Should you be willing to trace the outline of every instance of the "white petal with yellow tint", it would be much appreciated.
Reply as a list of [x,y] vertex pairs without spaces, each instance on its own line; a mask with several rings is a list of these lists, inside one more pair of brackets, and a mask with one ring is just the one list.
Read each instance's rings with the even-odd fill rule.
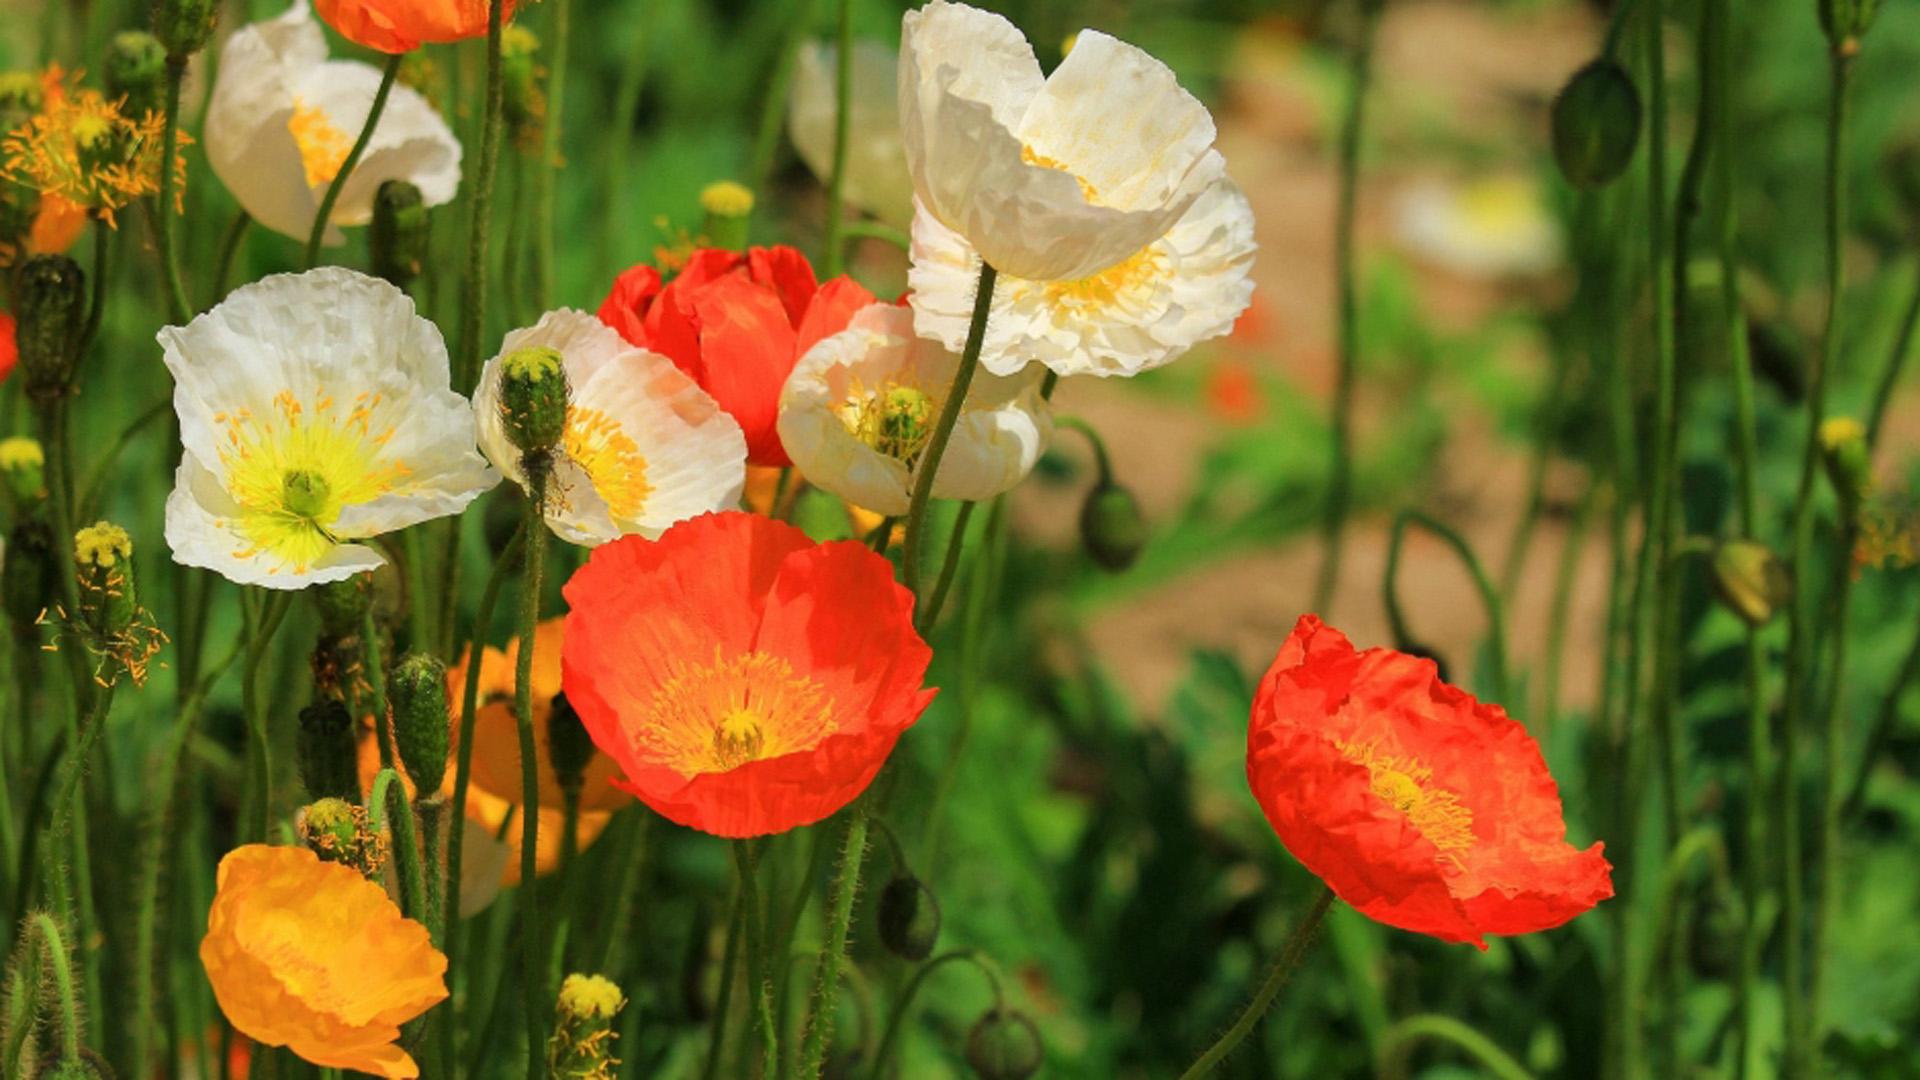
[[[959,358],[937,343],[914,335],[912,312],[894,305],[875,304],[857,313],[847,329],[820,341],[801,358],[781,394],[779,434],[796,466],[811,483],[876,513],[898,516],[908,511],[917,469],[943,398],[958,368]],[[1051,413],[1040,393],[1039,370],[1011,377],[977,373],[930,490],[935,498],[983,500],[1009,490],[1029,473],[1052,437]]]
[[[1126,376],[1170,363],[1198,343],[1228,333],[1252,296],[1253,220],[1247,199],[1231,181],[1223,179],[1200,197],[1165,237],[1097,276],[1075,281],[1032,281],[1004,274],[998,279],[981,354],[982,366],[998,374],[1014,374],[1033,361],[1061,375]],[[916,330],[958,352],[968,337],[980,256],[962,236],[923,211],[915,216],[909,285]]]
[[1399,196],[1396,218],[1398,240],[1416,256],[1463,275],[1482,278],[1525,277],[1552,271],[1564,259],[1560,228],[1547,207],[1540,185],[1528,176],[1496,175],[1461,181],[1426,181],[1418,183]]
[[[847,167],[843,185],[846,202],[894,226],[905,227],[913,216],[913,189],[901,141],[897,93],[898,53],[878,41],[863,40],[854,44]],[[788,119],[789,133],[798,155],[823,185],[831,181],[837,110],[837,50],[832,46],[806,41],[799,49]]]

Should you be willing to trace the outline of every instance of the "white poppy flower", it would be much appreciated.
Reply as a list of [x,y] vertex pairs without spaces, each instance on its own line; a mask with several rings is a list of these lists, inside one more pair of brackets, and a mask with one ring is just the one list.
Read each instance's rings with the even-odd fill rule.
[[1464,182],[1424,181],[1404,193],[1399,200],[1396,225],[1399,240],[1413,254],[1454,272],[1473,277],[1489,278],[1534,276],[1555,269],[1564,255],[1559,227],[1544,204],[1539,184],[1520,176],[1492,176]]
[[450,389],[448,352],[435,325],[417,315],[411,298],[384,281],[339,267],[276,275],[236,290],[221,304],[182,327],[165,327],[158,336],[172,378],[184,452],[165,514],[166,539],[176,562],[216,571],[235,582],[290,590],[349,577],[385,562],[374,547],[354,542],[458,512],[499,480],[473,446],[469,403]]
[[[1077,280],[1036,281],[1003,275],[997,281],[982,346],[981,363],[988,371],[1009,376],[1035,360],[1061,375],[1131,375],[1170,363],[1197,343],[1226,334],[1252,300],[1253,218],[1246,198],[1232,182],[1223,178],[1204,193],[1164,237],[1100,274]],[[917,331],[959,351],[968,338],[980,258],[966,239],[922,210],[914,219],[910,295]]]
[[525,485],[520,453],[505,429],[500,392],[501,370],[506,357],[525,348],[548,348],[560,353],[569,388],[567,423],[558,450],[545,517],[554,534],[579,545],[598,545],[632,532],[653,539],[677,522],[709,512],[737,507],[745,481],[746,442],[739,424],[669,358],[632,345],[592,314],[566,309],[546,313],[536,326],[507,334],[500,354],[487,363],[473,398],[479,446],[510,480]]
[[[918,464],[958,368],[960,358],[933,341],[915,336],[911,311],[890,304],[874,304],[856,313],[847,330],[821,340],[800,359],[782,392],[778,431],[790,457],[809,482],[878,514],[897,516],[908,513]],[[1052,438],[1052,414],[1041,394],[1038,368],[1013,377],[977,374],[947,445],[931,490],[933,497],[977,501],[992,498],[1014,487],[1028,474]]]
[[[248,213],[264,227],[303,241],[309,236],[319,205],[363,128],[382,77],[381,70],[360,61],[329,61],[325,34],[304,0],[298,0],[280,17],[242,27],[225,43],[204,127],[205,146],[211,167]],[[423,96],[403,84],[395,86],[368,146],[336,202],[324,241],[331,245],[345,242],[338,226],[361,226],[371,219],[375,192],[384,181],[399,179],[415,183],[429,207],[452,200],[460,180],[461,146],[445,122]]]
[[903,142],[917,197],[928,214],[968,239],[995,270],[1033,281],[1092,277],[1160,239],[1224,172],[1211,117],[1165,65],[1142,51],[1094,30],[1081,31],[1071,52],[1051,76],[1043,76],[1029,43],[1007,19],[964,5],[935,0],[904,17],[898,93]]
[[[898,54],[883,43],[863,40],[854,44],[849,122],[848,165],[842,189],[847,202],[893,225],[904,227],[913,216],[913,190],[901,141],[897,92]],[[789,132],[798,155],[823,185],[831,182],[837,113],[837,49],[809,41],[800,47],[789,110]]]

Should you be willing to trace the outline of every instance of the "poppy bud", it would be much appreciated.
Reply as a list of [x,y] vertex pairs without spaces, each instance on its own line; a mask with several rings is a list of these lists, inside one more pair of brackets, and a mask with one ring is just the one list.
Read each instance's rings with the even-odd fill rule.
[[746,249],[748,237],[748,223],[755,204],[755,196],[749,188],[734,181],[724,180],[707,185],[700,194],[700,203],[705,215],[704,234],[709,247],[739,251]]
[[1023,1080],[1036,1074],[1044,1062],[1044,1050],[1037,1027],[1024,1014],[996,1006],[981,1017],[969,1033],[966,1049],[967,1062],[983,1080]]
[[307,790],[315,799],[339,799],[357,802],[361,796],[353,718],[344,703],[332,698],[323,698],[299,710],[297,752],[300,775]]
[[891,951],[907,960],[923,961],[933,952],[941,926],[941,913],[936,896],[923,882],[909,874],[901,874],[892,878],[884,887],[878,899],[877,914],[880,940]]
[[1551,132],[1554,155],[1564,176],[1576,187],[1595,188],[1608,184],[1624,172],[1632,160],[1643,123],[1640,97],[1628,73],[1612,59],[1600,58],[1577,71],[1554,99],[1551,111]]
[[1858,52],[1858,40],[1869,28],[1877,13],[1879,0],[1819,0],[1818,13],[1822,29],[1835,52],[1844,56],[1851,56]]
[[15,524],[8,536],[4,560],[0,562],[0,593],[7,615],[16,626],[31,627],[40,617],[50,602],[56,582],[56,566],[50,529],[40,522],[22,521]]
[[1822,422],[1818,434],[1824,464],[1829,478],[1848,516],[1853,517],[1870,486],[1871,472],[1865,429],[1859,421],[1850,417],[1832,417]]
[[149,113],[159,113],[164,107],[162,93],[167,62],[166,47],[151,34],[139,29],[117,33],[109,44],[104,75],[110,96],[123,99],[122,113],[131,118],[139,118]]
[[429,247],[429,212],[418,186],[405,180],[387,180],[377,189],[368,236],[370,262],[373,272],[404,291],[422,271]]
[[0,483],[19,516],[23,516],[38,506],[47,496],[44,468],[44,454],[40,443],[32,438],[15,436],[0,441]]
[[1148,538],[1147,528],[1137,501],[1129,489],[1110,480],[1102,480],[1091,489],[1083,505],[1079,520],[1082,543],[1088,553],[1099,566],[1110,572],[1119,572],[1128,568],[1137,560]]
[[102,521],[77,531],[74,538],[74,553],[81,621],[91,632],[102,637],[114,635],[131,625],[138,610],[132,573],[132,541],[126,530],[109,522]]
[[335,637],[356,635],[360,632],[373,601],[373,574],[357,574],[352,577],[309,588],[306,592],[312,599],[321,621],[323,635]]
[[539,38],[530,30],[516,23],[503,28],[501,43],[501,65],[504,119],[514,141],[524,148],[536,144],[546,112],[546,97],[541,84],[545,72],[538,62]]
[[433,656],[415,653],[403,658],[393,672],[389,687],[395,745],[401,760],[418,791],[427,794],[438,790],[444,777],[449,747],[449,717],[446,664]]
[[96,1052],[82,1047],[77,1058],[58,1057],[42,1063],[34,1074],[35,1080],[114,1080],[115,1074],[109,1065]]
[[506,357],[501,368],[501,408],[507,433],[516,447],[527,457],[543,457],[558,443],[564,431],[568,404],[568,388],[561,354],[554,349],[543,347],[522,348]]
[[614,1040],[618,1038],[612,1022],[627,1002],[618,986],[602,975],[569,974],[561,985],[556,1004],[556,1022],[547,1047],[548,1076],[557,1080],[612,1080],[620,1060],[612,1054]]
[[66,392],[85,318],[85,274],[77,263],[63,255],[40,255],[28,259],[19,266],[16,287],[16,338],[19,362],[28,395],[37,398],[53,397]]
[[303,842],[322,860],[351,866],[370,879],[377,879],[385,864],[388,852],[385,838],[373,829],[367,810],[358,803],[338,798],[323,798],[304,807],[296,814],[295,827]]
[[1791,579],[1785,564],[1766,546],[1752,541],[1736,540],[1720,544],[1714,551],[1712,560],[1713,582],[1717,596],[1731,611],[1752,627],[1765,625],[1791,597]]
[[212,37],[218,13],[218,0],[155,0],[152,10],[152,29],[171,57],[185,58],[199,51]]
[[549,758],[557,780],[563,789],[577,793],[584,783],[584,773],[596,748],[578,715],[563,693],[555,696],[548,714]]

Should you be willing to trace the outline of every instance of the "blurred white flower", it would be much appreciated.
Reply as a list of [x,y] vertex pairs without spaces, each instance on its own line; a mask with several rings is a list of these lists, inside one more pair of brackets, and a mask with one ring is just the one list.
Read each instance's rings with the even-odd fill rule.
[[1487,278],[1532,276],[1552,270],[1562,259],[1562,237],[1558,226],[1544,204],[1539,184],[1520,176],[1492,176],[1461,182],[1425,181],[1414,186],[1400,196],[1396,217],[1397,235],[1403,246],[1416,256],[1459,274]]
[[[846,202],[902,229],[913,217],[912,186],[901,141],[897,91],[898,54],[891,48],[876,41],[861,41],[854,44],[849,122],[848,164],[843,189]],[[789,106],[789,133],[798,155],[823,185],[830,183],[836,130],[837,49],[809,41],[800,47]]]
[[[918,466],[958,367],[958,357],[935,342],[915,336],[911,311],[897,306],[875,303],[855,315],[847,330],[821,340],[800,359],[782,394],[778,430],[792,460],[809,482],[875,513],[896,516],[907,513]],[[976,501],[991,498],[1017,485],[1034,466],[1053,434],[1051,412],[1040,392],[1040,368],[1013,377],[978,374],[958,419],[932,485],[932,497]]]
[[559,353],[570,390],[566,427],[559,446],[546,520],[556,535],[579,545],[597,545],[634,532],[652,539],[677,522],[704,513],[737,507],[745,480],[746,443],[739,424],[667,357],[632,345],[592,314],[564,309],[545,314],[536,326],[507,334],[500,354],[487,363],[473,398],[479,446],[509,480],[525,485],[520,453],[504,429],[500,399],[501,368],[506,356],[525,348],[549,348]]
[[1159,241],[1199,196],[1225,174],[1211,117],[1165,65],[1142,51],[1094,30],[1081,31],[1071,52],[1051,76],[1043,76],[1029,43],[1007,19],[964,5],[935,0],[904,17],[898,94],[903,141],[920,208],[968,240],[997,271],[1030,280],[1084,279],[1096,275]]
[[[987,371],[1009,376],[1035,360],[1061,375],[1131,375],[1169,363],[1199,342],[1226,334],[1251,301],[1253,286],[1250,276],[1255,248],[1251,210],[1242,192],[1224,177],[1203,194],[1165,236],[1120,263],[1092,277],[1075,280],[1035,281],[1004,275],[997,281],[980,358]],[[923,211],[914,217],[910,295],[917,331],[958,351],[966,345],[980,258],[966,239]]]
[[384,281],[341,268],[322,268],[302,274],[275,275],[234,291],[226,300],[184,327],[165,327],[158,335],[172,377],[184,451],[165,515],[166,539],[176,562],[216,571],[234,582],[295,590],[373,569],[385,561],[374,547],[356,542],[460,511],[499,479],[474,448],[470,403],[450,389],[448,352],[437,328],[416,314],[411,298]]
[[[363,128],[383,74],[362,61],[329,61],[324,31],[309,11],[307,0],[298,0],[280,17],[240,28],[225,44],[203,130],[210,166],[247,212],[265,228],[305,241],[320,203]],[[361,226],[371,219],[374,195],[383,181],[401,179],[416,184],[429,207],[452,200],[460,180],[461,146],[445,122],[424,97],[405,85],[395,86],[368,146],[334,206],[325,243],[345,242],[338,226]]]

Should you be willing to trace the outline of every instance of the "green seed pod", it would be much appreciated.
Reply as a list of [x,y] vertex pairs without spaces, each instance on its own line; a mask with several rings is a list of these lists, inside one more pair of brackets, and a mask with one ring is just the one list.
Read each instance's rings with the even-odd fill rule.
[[1021,1013],[996,1007],[983,1015],[970,1031],[966,1047],[966,1059],[976,1074],[986,1080],[1023,1080],[1036,1074],[1044,1062],[1044,1050],[1038,1029],[1031,1020]]
[[219,5],[218,0],[154,0],[152,11],[152,29],[171,57],[183,59],[192,55],[204,47],[211,38],[215,28]]
[[1770,621],[1791,599],[1791,577],[1785,564],[1766,545],[1744,540],[1734,540],[1720,544],[1712,555],[1712,577],[1716,595],[1727,608],[1751,626],[1758,627]]
[[618,985],[603,976],[574,973],[565,977],[557,997],[555,1024],[547,1046],[547,1076],[556,1080],[612,1080],[621,1061],[613,1054],[613,1043],[619,1037],[614,1028],[614,1020],[627,1003]]
[[578,792],[583,785],[585,771],[595,751],[595,746],[577,713],[563,693],[554,696],[548,715],[548,747],[550,763],[562,788]]
[[163,111],[167,56],[165,46],[151,34],[137,29],[115,34],[109,45],[104,74],[110,97],[124,98],[123,114],[136,119],[150,113]]
[[45,483],[44,453],[39,442],[31,438],[15,436],[0,441],[0,485],[13,507],[17,517],[23,517],[35,510],[46,498],[48,494]]
[[449,749],[450,723],[447,688],[447,669],[444,662],[430,655],[415,653],[404,657],[393,671],[388,690],[392,711],[393,733],[398,754],[417,790],[426,793],[438,791],[444,778]]
[[1821,25],[1831,47],[1841,55],[1850,56],[1858,52],[1858,40],[1867,32],[1878,12],[1878,0],[1818,0],[1818,12]]
[[74,556],[80,608],[79,619],[90,633],[101,639],[109,638],[128,629],[137,617],[138,605],[132,567],[132,541],[126,530],[109,522],[102,521],[77,531],[74,538]]
[[75,261],[62,255],[38,255],[25,260],[18,269],[16,299],[18,361],[29,397],[42,399],[66,393],[73,368],[75,344],[81,335],[85,319],[86,293],[85,274]]
[[755,204],[754,193],[745,186],[733,181],[719,181],[707,186],[700,194],[700,203],[705,214],[704,235],[709,246],[731,250],[743,250],[747,247],[749,221]]
[[1106,480],[1096,484],[1089,493],[1082,508],[1079,520],[1082,543],[1089,556],[1102,568],[1111,572],[1122,572],[1137,560],[1148,539],[1147,527],[1136,499],[1127,487]]
[[404,290],[420,275],[429,252],[429,212],[418,186],[404,180],[390,180],[381,184],[376,193],[368,237],[370,264],[374,273]]
[[332,698],[322,698],[299,711],[297,750],[299,771],[307,791],[316,799],[339,799],[357,803],[361,797],[353,717],[343,702]]
[[295,817],[295,827],[303,842],[323,860],[353,867],[370,879],[377,879],[385,865],[388,853],[385,837],[373,830],[367,810],[360,804],[337,798],[323,798],[301,809]]
[[507,433],[516,447],[529,457],[543,456],[552,450],[564,433],[568,403],[568,386],[561,353],[545,346],[520,349],[505,358],[501,366],[501,409]]
[[880,941],[892,952],[908,960],[921,961],[930,956],[938,940],[942,919],[937,897],[923,882],[909,874],[894,876],[885,886],[878,897],[877,914]]
[[57,582],[57,563],[52,545],[52,533],[45,524],[34,521],[18,521],[8,535],[4,560],[0,562],[0,598],[4,599],[5,611],[15,627],[32,627],[49,605]]
[[1594,60],[1574,74],[1552,102],[1551,131],[1554,155],[1564,176],[1576,187],[1595,188],[1608,184],[1624,172],[1633,159],[1642,126],[1642,109],[1639,94],[1626,70],[1608,58]]

